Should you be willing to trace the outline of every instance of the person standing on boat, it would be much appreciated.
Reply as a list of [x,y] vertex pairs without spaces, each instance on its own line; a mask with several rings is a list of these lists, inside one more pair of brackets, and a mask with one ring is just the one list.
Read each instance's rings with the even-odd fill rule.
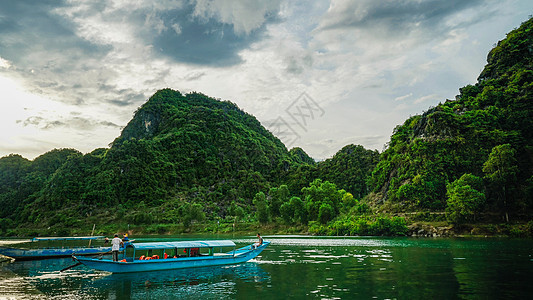
[[112,251],[113,261],[118,261],[118,253],[121,245],[124,245],[123,241],[118,237],[118,234],[115,234],[113,239],[111,242],[112,247]]

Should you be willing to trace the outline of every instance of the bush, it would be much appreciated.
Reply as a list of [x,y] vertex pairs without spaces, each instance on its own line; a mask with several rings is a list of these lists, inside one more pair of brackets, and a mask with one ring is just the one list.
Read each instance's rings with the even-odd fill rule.
[[152,224],[153,220],[154,219],[152,214],[147,212],[144,212],[140,211],[142,212],[137,212],[133,214],[126,215],[126,219],[129,223],[141,225],[142,224]]
[[171,232],[175,229],[173,225],[167,224],[152,224],[154,225],[147,226],[146,229],[146,233],[153,234],[164,234],[170,232]]
[[369,216],[360,216],[358,217],[352,216],[344,219],[337,220],[326,225],[320,225],[320,223],[314,221],[309,223],[310,226],[309,231],[315,234],[342,235],[361,235],[384,236],[405,236],[408,232],[407,223],[404,218],[396,217],[389,218],[387,217],[379,216],[375,219]]
[[334,216],[335,214],[334,210],[330,205],[326,203],[322,203],[319,209],[318,217],[318,221],[319,219],[320,223],[325,224],[331,220]]
[[485,204],[485,194],[478,189],[482,188],[481,179],[470,174],[465,174],[447,186],[447,194],[448,196],[446,212],[446,216],[449,222],[455,224],[460,224],[468,220],[475,220],[476,214],[480,212]]

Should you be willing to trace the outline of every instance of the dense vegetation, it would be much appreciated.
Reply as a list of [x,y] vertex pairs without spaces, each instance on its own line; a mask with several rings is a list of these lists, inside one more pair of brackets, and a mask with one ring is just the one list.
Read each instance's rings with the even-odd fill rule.
[[531,102],[533,89],[533,18],[513,31],[489,53],[488,63],[475,84],[462,87],[456,100],[443,103],[407,120],[395,129],[386,150],[381,154],[356,145],[347,145],[331,158],[317,163],[300,148],[286,149],[282,142],[265,129],[255,118],[228,101],[220,101],[199,93],[182,94],[170,89],[160,90],[136,111],[133,118],[109,148],[95,150],[87,154],[71,149],[55,149],[31,161],[15,154],[0,158],[0,235],[86,234],[93,223],[99,224],[99,233],[109,233],[130,228],[147,233],[179,232],[192,230],[203,231],[255,230],[258,226],[274,231],[345,235],[406,235],[410,221],[429,220],[457,226],[475,223],[523,222],[516,234],[533,233],[532,211],[533,207],[533,119]]
[[[324,164],[331,165],[331,170],[316,163],[300,147],[289,150],[252,116],[244,112],[231,102],[216,100],[198,93],[183,95],[177,91],[165,89],[156,93],[140,108],[109,149],[98,149],[84,155],[78,151],[69,149],[54,150],[30,161],[18,155],[11,155],[0,159],[0,204],[3,208],[0,223],[1,233],[8,234],[28,230],[28,235],[47,227],[53,233],[65,232],[65,226],[73,228],[87,225],[86,219],[96,223],[121,224],[149,227],[156,231],[187,230],[193,223],[240,219],[250,222],[275,222],[281,217],[280,208],[286,200],[275,196],[278,185],[289,195],[299,197],[302,189],[319,176],[328,179],[349,191],[354,190],[361,198],[366,191],[366,181],[377,160],[378,152],[369,151],[360,146],[348,146]],[[322,220],[329,220],[339,213],[338,200],[331,200],[327,216],[322,206]],[[307,214],[293,211],[300,208],[294,199],[283,207],[287,220],[287,209],[290,203],[291,214]],[[349,178],[336,174],[336,170],[343,167],[346,172],[353,171]],[[298,223],[307,225],[307,219]],[[263,194],[263,202],[257,199]],[[333,183],[325,182],[336,189]]]
[[[508,34],[488,55],[488,63],[480,75],[476,84],[463,87],[455,101],[448,101],[428,110],[424,114],[411,117],[403,125],[396,127],[387,148],[381,155],[380,161],[373,173],[370,182],[373,192],[371,197],[374,202],[385,204],[388,209],[394,211],[423,210],[447,210],[454,224],[465,219],[463,206],[470,206],[467,219],[482,211],[497,213],[508,220],[510,212],[517,218],[523,216],[530,217],[532,208],[533,130],[532,100],[533,96],[533,18],[519,28]],[[464,180],[465,175],[471,180]]]

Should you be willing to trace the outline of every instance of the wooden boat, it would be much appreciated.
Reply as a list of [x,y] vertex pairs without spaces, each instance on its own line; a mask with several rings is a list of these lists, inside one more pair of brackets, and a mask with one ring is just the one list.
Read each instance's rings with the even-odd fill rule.
[[37,237],[30,240],[33,243],[40,242],[41,245],[44,242],[49,242],[54,245],[50,247],[26,248],[22,248],[0,247],[0,254],[11,257],[17,260],[32,260],[63,257],[69,257],[75,254],[78,255],[94,255],[106,253],[111,251],[111,246],[92,247],[79,245],[77,246],[65,246],[63,242],[70,241],[70,242],[77,241],[91,241],[104,238],[104,236],[90,236],[86,237]]
[[271,243],[265,240],[261,246],[250,245],[237,249],[234,241],[224,240],[214,240],[212,241],[188,241],[166,242],[136,243],[132,243],[127,246],[119,261],[113,261],[109,259],[97,258],[88,258],[72,256],[79,262],[93,269],[115,273],[122,273],[167,270],[186,268],[214,266],[244,263],[258,255]]

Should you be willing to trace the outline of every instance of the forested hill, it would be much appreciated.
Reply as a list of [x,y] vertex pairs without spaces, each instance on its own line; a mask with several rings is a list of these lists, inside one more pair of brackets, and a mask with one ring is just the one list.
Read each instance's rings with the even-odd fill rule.
[[[412,223],[420,213],[436,222],[447,220],[449,224],[474,223],[484,218],[493,224],[502,220],[530,220],[533,206],[533,18],[508,34],[488,55],[488,62],[475,84],[462,87],[458,96],[409,119],[395,128],[387,149],[381,154],[356,145],[347,145],[331,158],[317,163],[299,148],[289,150],[252,116],[244,112],[231,102],[217,100],[199,93],[182,94],[170,89],[160,90],[135,112],[134,116],[111,146],[83,154],[73,149],[55,149],[31,161],[15,154],[0,158],[0,235],[38,235],[87,234],[92,224],[100,224],[100,233],[110,233],[131,226],[144,233],[184,232],[196,222],[199,231],[233,230],[240,219],[247,226],[282,226],[286,232],[308,232],[320,234],[381,235],[407,234],[407,220],[392,214],[414,211]],[[525,228],[529,235],[533,235],[533,220]],[[505,225],[504,233],[511,230]]]
[[430,109],[421,115],[412,116],[401,125],[395,128],[387,149],[381,154],[381,160],[373,173],[370,182],[373,193],[370,198],[376,203],[383,204],[391,210],[418,210],[422,209],[441,210],[446,208],[448,213],[463,211],[457,215],[458,219],[475,216],[476,212],[486,211],[519,215],[532,209],[533,167],[533,18],[511,32],[490,51],[485,68],[481,73],[476,84],[462,87],[456,101],[449,100]]
[[[268,131],[252,116],[244,112],[231,102],[216,100],[199,93],[183,95],[177,91],[165,89],[159,91],[137,110],[132,119],[109,149],[98,149],[85,155],[73,150],[57,150],[45,154],[31,162],[17,155],[6,156],[0,161],[2,190],[0,201],[3,207],[1,218],[10,218],[17,223],[27,221],[52,220],[57,210],[66,210],[65,216],[76,218],[107,208],[127,207],[135,211],[138,206],[157,207],[169,201],[200,202],[206,213],[223,214],[227,203],[234,201],[249,202],[257,192],[267,189],[271,183],[276,185],[295,163],[283,143]],[[36,164],[53,156],[61,158],[61,163],[37,174],[33,169],[39,170]],[[32,177],[39,178],[29,183],[19,184]]]
[[[198,93],[183,95],[177,91],[166,89],[157,92],[136,112],[134,117],[124,129],[120,137],[115,140],[107,155],[120,166],[127,166],[127,171],[121,167],[122,176],[126,173],[132,176],[142,176],[146,180],[153,180],[147,185],[156,186],[163,184],[161,188],[166,191],[197,186],[209,187],[211,196],[218,200],[226,197],[233,200],[238,196],[251,199],[259,189],[269,182],[278,182],[294,163],[292,158],[282,142],[268,131],[252,116],[242,111],[233,103],[226,101],[219,101]],[[137,196],[144,195],[146,201],[159,203],[153,192],[160,195],[159,199],[165,199],[168,192],[144,190],[144,187],[128,186],[127,182],[131,179],[136,186],[140,178],[125,178],[119,185],[129,190],[139,190]],[[146,176],[146,170],[153,170],[152,176]]]
[[[268,131],[252,116],[244,112],[231,102],[217,100],[199,93],[182,94],[169,88],[157,92],[135,112],[134,116],[108,149],[97,149],[85,155],[74,149],[53,150],[30,161],[18,155],[10,155],[0,159],[0,204],[3,208],[0,217],[0,231],[5,233],[12,227],[51,227],[50,232],[56,234],[66,226],[82,226],[86,218],[129,224],[138,225],[159,223],[168,224],[190,224],[186,218],[215,220],[233,214],[240,209],[253,219],[255,215],[254,197],[261,192],[266,193],[269,201],[277,187],[284,185],[290,189],[292,195],[299,195],[302,188],[306,187],[317,178],[322,177],[349,191],[356,188],[359,196],[366,192],[366,181],[376,162],[377,152],[369,151],[373,158],[368,160],[363,156],[369,154],[360,146],[350,146],[325,163],[332,166],[326,168],[319,165],[300,148],[287,150],[282,142]],[[357,171],[364,161],[364,172]],[[343,176],[348,170],[354,173],[349,176]]]

